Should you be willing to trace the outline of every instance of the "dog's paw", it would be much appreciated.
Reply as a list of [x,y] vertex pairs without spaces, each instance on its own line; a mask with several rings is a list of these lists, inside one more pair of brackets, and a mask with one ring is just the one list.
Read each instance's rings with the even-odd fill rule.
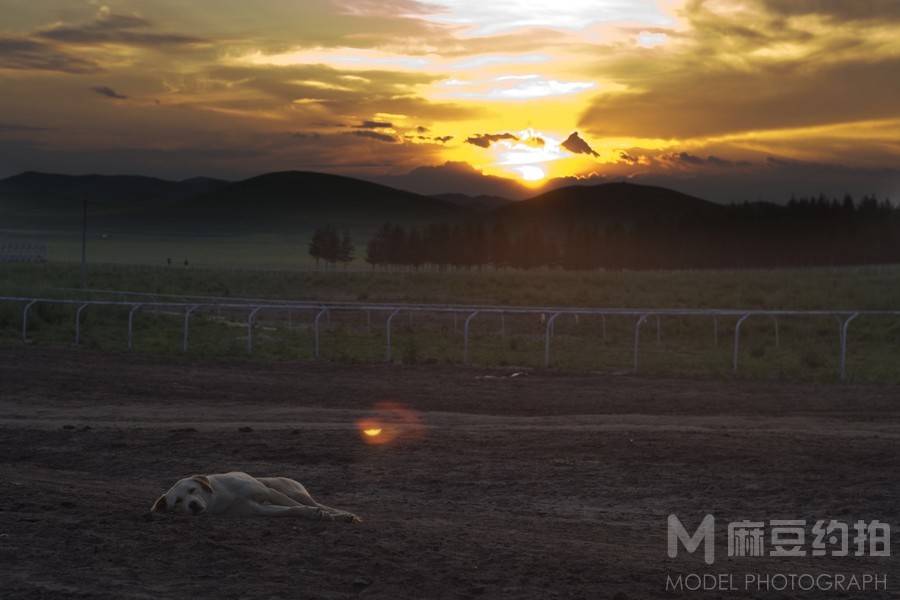
[[343,522],[351,523],[356,524],[362,523],[362,519],[354,514],[348,513],[344,513],[337,516],[337,519]]

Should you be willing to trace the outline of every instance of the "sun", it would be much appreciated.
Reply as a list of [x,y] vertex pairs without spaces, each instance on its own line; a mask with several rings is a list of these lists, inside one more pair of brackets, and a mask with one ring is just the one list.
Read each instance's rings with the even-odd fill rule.
[[545,172],[542,168],[535,165],[523,165],[515,168],[525,182],[535,182],[543,180],[546,176]]

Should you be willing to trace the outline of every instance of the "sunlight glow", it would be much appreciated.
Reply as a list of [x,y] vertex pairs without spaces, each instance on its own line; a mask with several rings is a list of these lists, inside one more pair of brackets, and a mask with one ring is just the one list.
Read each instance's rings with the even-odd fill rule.
[[642,31],[637,35],[637,45],[644,48],[653,48],[665,44],[668,40],[668,36],[664,33],[657,33]]
[[536,182],[547,178],[547,171],[545,165],[564,157],[564,152],[561,148],[559,139],[531,129],[527,129],[516,133],[518,140],[502,140],[493,145],[491,150],[495,157],[494,168],[509,175],[513,175],[526,182]]
[[658,0],[567,0],[563,2],[556,0],[493,0],[489,2],[482,0],[432,0],[432,3],[444,9],[427,15],[428,20],[467,27],[469,35],[482,36],[523,28],[538,27],[577,30],[588,28],[598,23],[623,22],[662,25],[671,24],[671,17],[662,11]]
[[590,81],[561,81],[554,79],[547,79],[539,75],[506,75],[475,85],[475,82],[466,82],[466,86],[462,88],[459,82],[442,82],[442,86],[452,86],[457,88],[441,95],[448,98],[503,100],[531,100],[541,98],[570,95],[580,93],[595,88],[597,83]]
[[534,182],[542,180],[546,177],[544,170],[539,167],[532,165],[524,165],[526,166],[517,167],[516,169],[519,173],[524,181],[530,182]]

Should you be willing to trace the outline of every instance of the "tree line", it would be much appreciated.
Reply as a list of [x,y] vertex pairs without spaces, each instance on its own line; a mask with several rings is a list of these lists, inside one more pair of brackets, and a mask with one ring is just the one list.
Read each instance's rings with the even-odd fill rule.
[[[900,211],[887,202],[866,196],[859,202],[848,196],[840,200],[822,197],[794,198],[786,205],[752,203],[729,205],[717,216],[688,213],[670,221],[648,218],[629,221],[593,222],[573,219],[560,223],[514,221],[493,216],[456,223],[436,223],[423,226],[384,223],[367,242],[364,259],[372,268],[417,270],[562,268],[567,270],[626,269],[745,268],[900,263]],[[331,232],[325,247],[334,247],[334,228],[323,228]],[[340,258],[325,258],[325,252],[320,257],[330,262],[346,262]]]
[[334,226],[328,225],[316,229],[309,244],[308,253],[315,259],[317,268],[320,266],[320,262],[324,262],[332,267],[339,263],[348,264],[354,260],[355,247],[348,231],[339,234]]

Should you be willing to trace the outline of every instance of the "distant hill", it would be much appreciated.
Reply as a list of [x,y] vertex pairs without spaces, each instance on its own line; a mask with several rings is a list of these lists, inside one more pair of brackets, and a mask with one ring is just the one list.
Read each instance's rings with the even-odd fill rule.
[[366,235],[385,222],[410,225],[478,219],[561,228],[580,223],[619,224],[676,223],[686,219],[696,223],[718,218],[729,211],[726,207],[664,188],[623,183],[609,183],[556,189],[525,200],[512,201],[502,197],[453,194],[426,196],[350,177],[303,171],[274,172],[235,182],[204,178],[173,181],[138,176],[66,175],[26,172],[0,181],[0,229],[21,229],[75,231],[80,228],[82,198],[89,200],[89,219],[92,229],[111,232],[196,234],[303,233],[328,223]]
[[473,196],[464,194],[452,193],[432,195],[432,197],[455,205],[461,207],[479,211],[483,211],[492,210],[504,206],[515,201],[508,198],[488,195],[483,195]]
[[174,212],[178,205],[198,195],[228,185],[225,181],[206,178],[195,178],[182,181],[170,181],[143,176],[65,175],[34,172],[27,172],[0,180],[0,228],[73,229],[80,227],[83,199],[89,200],[89,215],[105,224],[121,224],[142,218],[156,219],[167,213]]
[[0,229],[74,230],[79,229],[83,198],[88,198],[91,228],[138,232],[219,233],[287,232],[305,230],[330,222],[343,227],[372,228],[387,220],[403,223],[440,221],[454,218],[463,209],[446,201],[399,190],[353,178],[310,172],[291,171],[267,174],[232,183],[216,179],[196,178],[176,182],[147,177],[90,175],[74,176],[27,172],[0,181]]
[[710,220],[724,217],[728,211],[727,207],[669,189],[621,182],[587,186],[575,186],[557,189],[525,200],[504,205],[494,210],[493,214],[496,218],[513,223],[532,223],[564,225],[582,223],[616,223],[624,225],[653,222],[670,224],[686,219]]
[[460,211],[459,207],[443,200],[400,190],[354,178],[314,172],[290,171],[265,174],[232,184],[199,196],[186,208],[191,218],[203,217],[211,222],[225,223],[231,221],[266,229],[278,229],[288,227],[313,227],[331,222],[345,227],[364,227],[389,221],[407,223],[440,221],[456,217]]

